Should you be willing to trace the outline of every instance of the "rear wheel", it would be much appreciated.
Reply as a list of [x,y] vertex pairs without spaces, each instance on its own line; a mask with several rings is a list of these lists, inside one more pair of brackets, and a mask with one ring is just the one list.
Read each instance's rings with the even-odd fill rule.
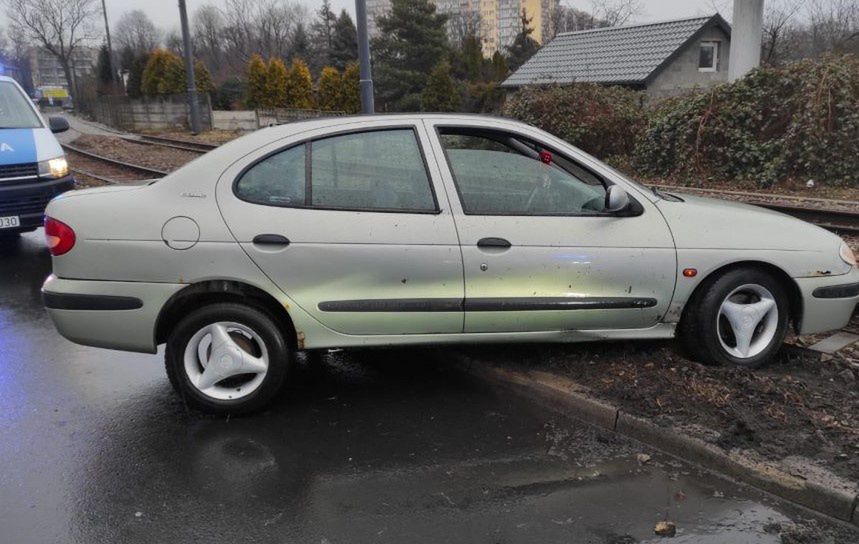
[[770,361],[777,353],[786,336],[789,320],[789,304],[785,289],[776,278],[762,270],[751,268],[742,268],[728,271],[705,286],[690,303],[680,327],[681,340],[689,353],[702,362],[714,364],[730,364],[752,368],[758,367]]
[[187,404],[202,411],[219,414],[243,414],[253,412],[267,405],[281,389],[290,361],[287,345],[274,320],[265,313],[253,307],[234,303],[218,303],[200,308],[182,319],[168,338],[166,353],[166,370],[171,383]]

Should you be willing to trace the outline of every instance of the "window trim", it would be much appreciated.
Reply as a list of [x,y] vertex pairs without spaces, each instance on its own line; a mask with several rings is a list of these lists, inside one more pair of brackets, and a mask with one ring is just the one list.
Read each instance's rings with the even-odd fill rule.
[[[390,125],[376,127],[345,129],[326,133],[322,135],[307,137],[278,148],[267,153],[242,168],[232,181],[232,193],[237,199],[250,204],[269,207],[314,210],[372,213],[397,213],[404,214],[437,215],[442,213],[436,192],[435,185],[417,125],[412,124]],[[431,193],[434,208],[430,209],[419,210],[396,208],[375,208],[316,206],[312,204],[312,142],[347,135],[388,131],[409,130],[413,133],[419,152]],[[280,204],[259,202],[242,197],[238,191],[238,184],[246,173],[260,163],[277,154],[303,145],[305,148],[305,198],[303,204]]]
[[502,128],[440,123],[434,125],[435,134],[440,148],[444,154],[445,161],[456,191],[462,213],[467,216],[502,217],[577,217],[596,218],[638,216],[644,214],[644,208],[632,194],[627,191],[630,201],[629,211],[620,213],[607,212],[581,213],[568,212],[542,213],[498,212],[487,213],[468,211],[454,170],[447,149],[443,144],[441,130],[446,129],[461,129],[488,132],[496,132],[510,135],[522,140],[535,143],[554,154],[564,158],[590,174],[600,181],[606,191],[611,186],[615,185],[604,176],[597,173],[577,160],[573,159],[566,153],[560,152],[553,146],[547,145],[543,142],[507,129]]
[[[699,43],[698,52],[698,71],[700,72],[711,73],[718,72],[719,68],[720,41],[716,40],[704,40]],[[700,58],[701,50],[706,46],[712,46],[713,50],[713,65],[710,67],[702,67],[700,64]]]

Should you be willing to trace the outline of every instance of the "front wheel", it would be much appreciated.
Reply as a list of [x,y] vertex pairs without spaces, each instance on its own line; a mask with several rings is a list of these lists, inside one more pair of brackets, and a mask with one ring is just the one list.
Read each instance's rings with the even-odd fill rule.
[[253,307],[232,303],[219,303],[200,308],[182,319],[168,338],[165,359],[167,373],[171,383],[187,404],[202,411],[219,414],[246,414],[257,410],[268,404],[281,389],[289,362],[288,349],[282,334],[273,320],[265,313]]
[[703,291],[692,300],[681,322],[680,330],[681,342],[694,357],[702,362],[714,364],[729,364],[751,368],[756,368],[772,360],[781,346],[787,333],[789,318],[789,302],[784,288],[778,280],[764,271],[752,268],[742,268],[729,271],[703,287]]

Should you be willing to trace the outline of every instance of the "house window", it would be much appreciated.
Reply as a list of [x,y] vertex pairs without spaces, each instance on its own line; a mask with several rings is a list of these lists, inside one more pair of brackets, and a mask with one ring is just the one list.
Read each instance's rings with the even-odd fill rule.
[[719,42],[711,41],[709,42],[703,42],[700,44],[699,55],[699,72],[716,72],[718,69]]

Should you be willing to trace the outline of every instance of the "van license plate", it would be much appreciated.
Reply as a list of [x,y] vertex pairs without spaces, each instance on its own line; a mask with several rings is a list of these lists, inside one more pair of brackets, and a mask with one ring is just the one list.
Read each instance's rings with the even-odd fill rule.
[[0,217],[0,229],[9,228],[14,228],[20,226],[20,220],[18,216],[10,216],[6,217]]

